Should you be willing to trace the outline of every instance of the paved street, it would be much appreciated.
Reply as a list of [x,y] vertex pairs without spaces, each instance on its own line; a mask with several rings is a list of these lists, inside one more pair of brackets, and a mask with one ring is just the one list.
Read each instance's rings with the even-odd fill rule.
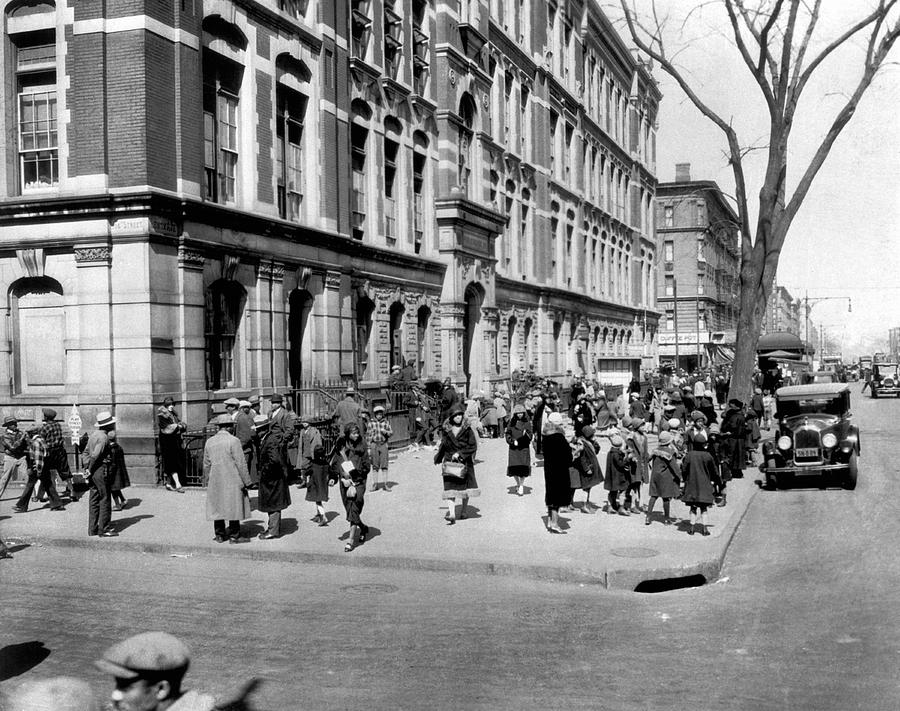
[[256,698],[257,708],[568,708],[895,709],[900,701],[895,668],[900,646],[900,629],[894,622],[900,582],[900,563],[884,543],[898,539],[900,528],[889,495],[898,472],[891,425],[900,415],[900,400],[861,400],[855,392],[854,410],[863,434],[860,486],[854,491],[806,489],[758,493],[732,543],[720,581],[704,587],[653,595],[605,591],[595,585],[549,582],[527,578],[357,567],[275,563],[233,557],[175,556],[33,545],[0,566],[0,601],[5,614],[0,646],[40,640],[51,652],[45,661],[15,679],[66,672],[86,677],[101,691],[109,682],[89,664],[107,644],[140,629],[165,628],[190,639],[197,660],[190,674],[191,685],[222,693],[245,676],[266,679]]

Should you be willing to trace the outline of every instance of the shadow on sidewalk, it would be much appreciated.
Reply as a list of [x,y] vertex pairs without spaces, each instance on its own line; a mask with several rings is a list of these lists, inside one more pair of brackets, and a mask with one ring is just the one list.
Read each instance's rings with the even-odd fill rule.
[[124,509],[129,509],[137,507],[143,503],[143,499],[139,498],[126,497],[126,504]]
[[0,648],[0,681],[4,681],[20,675],[38,666],[51,654],[51,650],[45,647],[44,643],[40,641],[30,641],[6,646]]
[[155,515],[147,514],[140,515],[122,518],[114,518],[111,522],[116,531],[117,532],[121,532],[133,525],[138,523],[142,520],[147,519],[154,518]]

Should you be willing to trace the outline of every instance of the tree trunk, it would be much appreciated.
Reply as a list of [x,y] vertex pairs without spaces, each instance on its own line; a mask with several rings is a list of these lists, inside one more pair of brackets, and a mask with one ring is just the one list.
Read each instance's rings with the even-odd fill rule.
[[751,377],[757,365],[757,345],[762,326],[761,313],[757,314],[758,299],[755,289],[741,289],[741,300],[737,326],[737,340],[731,380],[729,388],[729,398],[736,398],[748,404],[752,390]]

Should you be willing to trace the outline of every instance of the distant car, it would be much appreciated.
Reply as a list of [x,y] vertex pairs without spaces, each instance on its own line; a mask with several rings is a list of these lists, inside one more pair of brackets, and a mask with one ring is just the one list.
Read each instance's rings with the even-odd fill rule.
[[809,382],[817,384],[822,383],[834,383],[839,382],[839,378],[835,370],[822,370],[811,373],[811,378]]
[[896,363],[888,363],[883,362],[873,364],[870,387],[872,399],[884,395],[892,395],[900,397],[900,366]]
[[842,383],[825,383],[781,387],[776,392],[776,419],[778,423],[776,437],[763,445],[763,460],[759,468],[767,489],[781,488],[799,478],[818,476],[820,487],[830,483],[839,484],[846,489],[855,489],[857,483],[860,440],[859,429],[851,422],[849,385]]

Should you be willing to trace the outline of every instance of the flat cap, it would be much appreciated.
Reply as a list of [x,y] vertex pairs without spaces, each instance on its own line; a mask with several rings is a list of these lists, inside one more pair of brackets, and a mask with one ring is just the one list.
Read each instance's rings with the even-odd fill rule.
[[187,670],[190,660],[190,651],[184,643],[175,637],[165,632],[146,632],[131,637],[107,649],[101,659],[95,661],[97,668],[118,678],[133,679],[145,675],[156,675],[167,672]]
[[225,406],[232,406],[237,407],[240,405],[240,401],[236,398],[232,397],[225,400],[224,403]]
[[240,400],[239,403],[239,407],[244,408],[248,408],[252,407],[252,405],[250,401],[246,400]]
[[234,425],[234,421],[230,414],[219,414],[213,418],[209,424],[221,426]]
[[16,425],[18,422],[17,418],[10,416],[6,416],[3,420],[3,426],[8,427],[12,425]]
[[56,419],[58,413],[54,409],[50,408],[42,408],[43,418],[48,421],[52,421]]
[[270,425],[270,422],[267,416],[262,414],[258,414],[253,418],[253,422],[254,426],[258,429],[261,427],[266,427]]
[[272,395],[270,399],[271,403],[283,403],[283,399],[282,395],[276,393]]

